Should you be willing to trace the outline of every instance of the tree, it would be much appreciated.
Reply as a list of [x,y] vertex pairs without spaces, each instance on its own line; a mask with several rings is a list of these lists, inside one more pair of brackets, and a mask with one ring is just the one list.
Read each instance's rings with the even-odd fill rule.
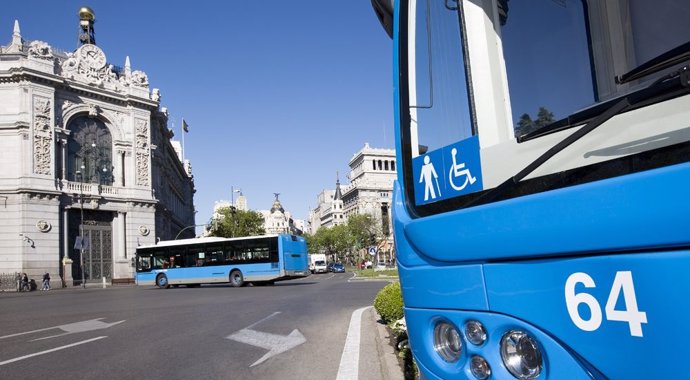
[[525,113],[523,114],[522,114],[518,122],[518,129],[523,130],[527,130],[531,129],[534,125],[534,123],[529,114]]
[[218,210],[220,217],[211,232],[210,236],[225,237],[237,237],[261,235],[265,235],[264,222],[263,218],[260,213],[250,210],[246,211],[237,209],[233,207],[225,207]]
[[358,215],[353,215],[348,218],[347,227],[353,244],[352,247],[354,251],[376,244],[377,237],[380,233],[379,228],[376,218],[368,214],[356,214]]
[[349,234],[345,225],[337,225],[330,228],[320,228],[315,234],[307,236],[307,241],[308,251],[314,253],[319,252],[327,254],[332,260],[340,261],[349,250],[351,245]]
[[377,244],[377,240],[380,234],[380,224],[375,217],[367,214],[353,215],[348,218],[348,224],[338,225],[328,228],[321,228],[315,233],[306,237],[309,252],[319,252],[326,253],[332,260],[341,261],[347,256],[351,256],[352,253],[369,246]]
[[537,115],[537,119],[535,122],[536,127],[539,128],[543,127],[552,123],[555,121],[553,113],[544,107],[539,107],[539,110]]
[[529,114],[523,113],[520,117],[517,123],[517,127],[515,128],[515,132],[516,136],[522,136],[537,130],[554,122],[554,114],[544,107],[539,107],[536,120],[532,119]]

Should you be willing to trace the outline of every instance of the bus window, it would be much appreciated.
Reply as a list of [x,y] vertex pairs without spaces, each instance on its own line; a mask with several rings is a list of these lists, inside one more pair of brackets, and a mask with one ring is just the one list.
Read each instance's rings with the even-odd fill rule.
[[416,7],[410,11],[414,13],[416,27],[410,33],[408,44],[409,72],[409,97],[412,158],[470,137],[474,134],[471,116],[466,71],[459,62],[466,62],[459,13],[455,10],[449,10],[444,1],[421,0],[416,2]]
[[140,272],[150,271],[152,268],[153,257],[151,256],[138,256],[137,259],[136,263],[137,265],[136,269],[139,273]]
[[576,0],[541,0],[537,1],[511,0],[505,18],[501,19],[501,38],[509,87],[513,126],[517,137],[525,135],[594,105],[640,89],[678,66],[639,79],[621,82],[620,77],[636,67],[662,54],[687,42],[687,36],[690,32],[690,11],[687,6],[680,6],[677,1],[663,0],[653,2],[641,0],[590,1]]
[[207,253],[207,249],[203,245],[198,247],[188,248],[188,253],[186,256],[186,260],[187,266],[200,266],[211,265],[210,261],[207,261],[209,256]]
[[519,0],[510,2],[507,17],[501,21],[501,34],[510,94],[513,124],[517,136],[526,134],[571,114],[578,110],[594,103],[595,99],[584,4],[581,0],[570,0],[554,1],[548,0],[530,1]]
[[207,247],[207,254],[209,257],[209,263],[215,263],[211,265],[222,265],[225,261],[225,254],[222,246],[220,245],[214,245],[216,246],[211,246]]
[[153,261],[152,269],[160,269],[167,268],[169,264],[166,257],[163,255],[157,255],[152,257]]

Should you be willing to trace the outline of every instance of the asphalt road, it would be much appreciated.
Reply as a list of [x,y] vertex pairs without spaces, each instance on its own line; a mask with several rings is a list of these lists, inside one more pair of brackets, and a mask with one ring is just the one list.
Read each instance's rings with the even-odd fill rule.
[[[302,279],[277,283],[273,286],[260,286],[237,288],[221,285],[184,288],[158,289],[151,287],[74,288],[32,293],[0,293],[0,378],[141,379],[328,379],[347,378],[342,372],[343,362],[353,362],[343,354],[353,312],[372,304],[376,293],[387,283],[379,281],[351,281],[352,273],[315,275]],[[371,323],[363,323],[359,351],[359,379],[382,379],[374,342]]]

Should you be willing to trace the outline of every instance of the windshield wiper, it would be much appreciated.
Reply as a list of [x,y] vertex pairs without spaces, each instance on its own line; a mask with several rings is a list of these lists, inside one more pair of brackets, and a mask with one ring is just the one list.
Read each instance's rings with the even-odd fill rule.
[[690,59],[690,41],[689,41],[654,58],[644,63],[632,70],[615,78],[616,84],[622,84],[660,71]]
[[[566,148],[613,117],[627,110],[644,99],[644,93],[648,91],[642,91],[626,95],[578,130],[561,141],[548,150],[514,176],[509,178],[498,186],[485,192],[467,203],[463,207],[469,207],[478,204],[488,203],[504,194],[507,191],[516,187],[520,181],[558,153]],[[645,90],[651,90],[658,86],[663,86],[663,83],[674,78],[678,78],[682,87],[690,87],[690,66],[685,66],[680,69],[661,77],[645,88]]]

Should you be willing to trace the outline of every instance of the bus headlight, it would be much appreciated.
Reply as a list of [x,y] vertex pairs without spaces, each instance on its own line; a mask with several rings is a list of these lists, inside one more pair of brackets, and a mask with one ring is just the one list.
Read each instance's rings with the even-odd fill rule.
[[517,330],[513,330],[508,332],[502,337],[500,350],[503,363],[512,375],[519,379],[531,380],[537,378],[541,372],[542,368],[542,354],[536,340],[523,331]]
[[442,321],[437,323],[434,329],[434,350],[447,362],[455,362],[459,359],[462,352],[462,341],[459,333],[455,326],[445,321]]
[[468,341],[473,344],[479,346],[485,342],[487,338],[487,334],[485,329],[480,322],[475,320],[470,320],[465,325],[465,335]]
[[491,375],[491,369],[489,365],[486,360],[482,357],[478,356],[472,356],[470,368],[472,373],[477,379],[482,380],[488,379]]

